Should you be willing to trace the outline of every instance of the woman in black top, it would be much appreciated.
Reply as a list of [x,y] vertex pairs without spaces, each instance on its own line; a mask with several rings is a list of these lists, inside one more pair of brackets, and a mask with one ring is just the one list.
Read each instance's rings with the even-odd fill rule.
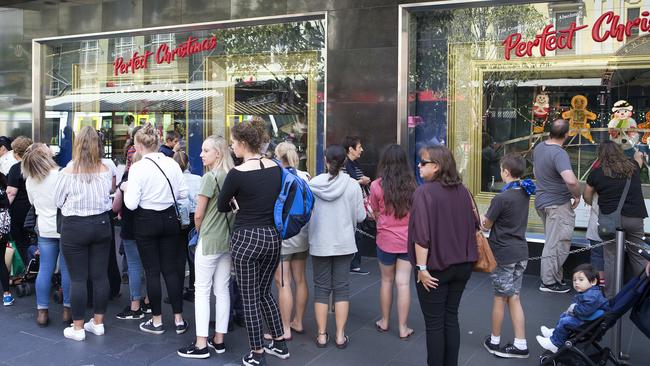
[[[226,177],[217,202],[218,210],[224,213],[239,208],[230,241],[230,250],[237,281],[243,301],[245,320],[251,351],[242,361],[244,365],[265,365],[264,352],[286,359],[290,355],[283,337],[284,332],[277,303],[270,291],[275,270],[279,262],[281,247],[281,238],[274,224],[274,206],[281,187],[281,169],[274,161],[261,157],[260,148],[266,137],[265,125],[260,120],[238,124],[231,129],[232,148],[237,158],[243,158],[244,162],[230,171]],[[263,344],[262,317],[264,319],[274,340],[268,345]]]
[[7,177],[7,188],[6,192],[10,203],[11,227],[11,237],[15,242],[20,255],[25,263],[27,260],[27,250],[30,241],[29,237],[29,233],[24,227],[25,218],[30,208],[28,196],[25,186],[25,180],[23,177],[20,162],[26,150],[33,143],[30,138],[23,136],[19,136],[11,143],[14,157],[19,161],[10,168]]
[[[598,159],[594,165],[587,179],[587,183],[583,196],[586,204],[591,204],[594,192],[598,194],[598,203],[602,214],[610,214],[616,211],[628,178],[630,181],[630,186],[621,211],[621,227],[625,230],[626,240],[638,244],[643,244],[644,230],[643,220],[647,216],[640,178],[640,168],[643,164],[643,156],[642,152],[635,152],[634,161],[625,156],[620,146],[611,140],[601,143],[598,149]],[[604,250],[606,284],[605,289],[606,297],[614,296],[614,287],[616,251],[616,245],[605,245]],[[635,248],[627,247],[626,263],[627,277],[637,275],[642,271],[647,264],[646,260],[636,252]]]

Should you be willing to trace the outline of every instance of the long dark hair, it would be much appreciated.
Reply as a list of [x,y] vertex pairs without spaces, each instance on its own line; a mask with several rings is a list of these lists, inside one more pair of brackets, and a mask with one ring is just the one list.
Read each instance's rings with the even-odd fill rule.
[[412,203],[412,196],[417,186],[414,175],[409,163],[406,151],[400,145],[392,144],[385,148],[381,155],[378,167],[378,176],[382,178],[381,185],[382,187],[386,211],[397,218],[403,218],[409,213]]
[[347,155],[345,149],[340,145],[331,145],[326,148],[325,153],[326,162],[328,163],[328,173],[330,174],[329,181],[337,177],[345,162]]
[[597,153],[599,162],[605,176],[613,178],[631,177],[635,172],[637,167],[632,160],[626,157],[621,147],[616,143],[612,141],[604,141],[599,145]]
[[439,169],[433,180],[439,182],[446,187],[456,186],[462,184],[462,179],[458,173],[455,160],[452,153],[447,147],[438,145],[429,145],[424,147],[420,150],[420,154],[426,154],[430,161],[438,165]]

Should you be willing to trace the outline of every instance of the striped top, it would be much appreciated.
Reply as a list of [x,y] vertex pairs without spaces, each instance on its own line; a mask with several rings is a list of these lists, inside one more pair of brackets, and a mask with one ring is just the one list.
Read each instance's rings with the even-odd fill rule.
[[74,174],[62,170],[58,177],[55,187],[56,206],[61,209],[62,216],[90,216],[100,214],[111,210],[112,206],[110,197],[111,183],[111,176],[112,172],[108,170],[104,172],[89,175],[83,174]]

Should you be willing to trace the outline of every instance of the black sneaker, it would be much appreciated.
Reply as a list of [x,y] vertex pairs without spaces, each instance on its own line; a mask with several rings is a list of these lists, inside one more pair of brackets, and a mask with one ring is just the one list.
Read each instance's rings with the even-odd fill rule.
[[543,283],[539,286],[539,290],[543,292],[558,293],[566,293],[570,291],[570,287],[565,284],[564,285],[560,283],[555,283],[551,285],[547,285]]
[[355,269],[350,269],[350,274],[364,275],[368,275],[369,273],[369,271],[364,270],[360,268],[353,268]]
[[290,357],[290,352],[289,354],[288,348],[285,340],[279,341],[274,340],[269,344],[264,346],[264,351],[267,353],[275,356],[282,359],[286,359]]
[[500,345],[496,345],[492,343],[491,342],[491,336],[487,336],[484,342],[484,346],[487,351],[491,354],[493,354],[500,349]]
[[210,357],[209,349],[207,346],[201,349],[197,348],[194,342],[189,345],[189,346],[181,348],[176,353],[181,357],[188,358],[201,359],[205,359]]
[[244,366],[265,366],[266,364],[264,353],[260,353],[252,352],[252,351],[247,355],[242,358],[242,362]]
[[180,324],[176,324],[175,329],[176,327],[176,334],[180,335],[186,332],[188,328],[188,323],[184,320],[183,319],[183,323],[179,325]]
[[213,338],[209,338],[207,342],[208,346],[216,351],[216,353],[220,354],[225,352],[226,351],[225,347],[225,343],[214,343],[214,342]]
[[141,304],[141,312],[147,314],[151,314],[152,312],[151,305],[143,302]]
[[135,311],[131,310],[130,306],[127,306],[123,311],[117,314],[116,313],[116,318],[124,320],[139,319],[145,318],[143,313],[140,309],[136,310]]
[[529,349],[522,350],[509,343],[504,346],[504,347],[499,349],[494,352],[494,355],[504,358],[519,358],[523,359],[529,357]]
[[141,331],[153,334],[159,335],[164,333],[165,331],[162,324],[158,325],[160,326],[155,326],[153,322],[153,318],[152,318],[148,320],[148,321],[140,323],[139,327]]

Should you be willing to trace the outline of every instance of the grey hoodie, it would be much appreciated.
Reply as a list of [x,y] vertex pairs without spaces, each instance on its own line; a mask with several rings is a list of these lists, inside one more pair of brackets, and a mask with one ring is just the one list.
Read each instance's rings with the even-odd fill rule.
[[355,232],[356,224],[365,220],[366,216],[361,189],[358,182],[352,179],[348,174],[341,172],[336,178],[329,180],[330,175],[326,173],[317,176],[308,182],[315,198],[314,206],[309,226],[309,242],[310,254],[314,256],[336,256],[356,253]]

